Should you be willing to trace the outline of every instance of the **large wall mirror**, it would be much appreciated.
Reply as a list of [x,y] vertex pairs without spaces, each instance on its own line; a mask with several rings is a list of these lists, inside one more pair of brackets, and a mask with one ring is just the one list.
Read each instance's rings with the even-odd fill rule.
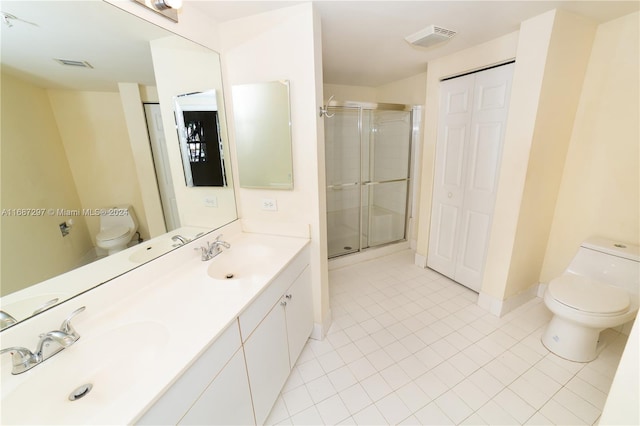
[[250,84],[236,85],[232,87],[239,179],[239,185],[244,188],[287,189],[293,189],[291,126],[289,94],[289,80]]
[[[18,322],[49,306],[66,300],[171,250],[177,243],[169,238],[180,230],[189,239],[237,219],[232,181],[222,188],[190,188],[185,185],[178,141],[173,120],[173,97],[187,92],[214,90],[217,98],[222,151],[228,152],[226,123],[219,54],[101,1],[66,2],[60,1],[3,1],[0,5],[3,19],[0,23],[2,63],[0,181],[1,235],[0,315],[13,314]],[[96,248],[96,237],[100,230],[100,212],[118,206],[130,206],[137,220],[137,233],[132,240],[142,243],[110,256]],[[226,162],[227,176],[231,176],[230,165]]]

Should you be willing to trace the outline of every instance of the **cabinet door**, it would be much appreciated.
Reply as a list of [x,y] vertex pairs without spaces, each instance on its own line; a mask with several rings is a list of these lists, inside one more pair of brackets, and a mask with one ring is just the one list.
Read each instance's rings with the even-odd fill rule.
[[[193,404],[221,372],[234,355],[241,349],[241,342],[238,324],[235,320],[176,381],[136,423],[142,425],[177,424],[185,415]],[[244,377],[246,382],[246,373]]]
[[310,269],[308,266],[298,277],[285,294],[284,300],[286,301],[286,318],[288,341],[290,366],[293,367],[312,331],[313,325],[313,305]]
[[285,306],[279,301],[272,309],[244,343],[244,351],[249,380],[254,407],[255,417],[257,424],[263,424],[287,379],[290,372],[285,313]]
[[242,351],[238,350],[234,356],[208,387],[179,423],[185,425],[205,424],[210,425],[244,425],[255,424],[246,370]]

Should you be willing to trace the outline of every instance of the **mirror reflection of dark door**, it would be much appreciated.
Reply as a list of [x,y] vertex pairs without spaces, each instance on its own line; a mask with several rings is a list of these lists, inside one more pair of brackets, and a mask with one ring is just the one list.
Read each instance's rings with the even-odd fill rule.
[[218,133],[218,116],[217,111],[183,111],[183,117],[185,125],[187,149],[193,182],[193,186],[225,186],[225,171],[221,156],[220,141]]

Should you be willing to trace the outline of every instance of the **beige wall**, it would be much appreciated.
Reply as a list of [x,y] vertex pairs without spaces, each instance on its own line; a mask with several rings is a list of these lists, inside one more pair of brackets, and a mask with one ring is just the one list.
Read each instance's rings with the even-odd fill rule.
[[[47,209],[43,216],[34,215],[25,217],[2,215],[2,259],[0,295],[5,295],[78,266],[79,260],[93,247],[83,216],[73,217],[74,224],[70,234],[63,238],[58,225],[68,218],[58,216],[57,209],[82,209],[46,90],[32,85],[14,77],[2,74],[2,116],[1,137],[2,145],[1,182],[1,209],[38,208]],[[50,209],[56,209],[52,215]]]
[[135,83],[119,83],[118,87],[126,124],[137,180],[141,194],[141,200],[143,204],[149,237],[152,238],[167,232],[165,224],[163,211],[158,186],[145,115],[142,96],[147,96],[149,91]]
[[[149,239],[149,232],[142,201],[121,100],[118,93],[98,92],[86,92],[63,90],[50,90],[49,95],[65,150],[71,169],[77,191],[84,209],[95,209],[127,204],[132,206],[139,223],[139,231],[143,239]],[[99,230],[99,216],[87,216],[86,219],[93,242]]]
[[324,84],[323,86],[325,103],[332,94],[335,100],[342,101],[377,102],[386,103],[395,103],[413,105],[423,105],[425,101],[425,97],[427,73],[425,72],[407,78],[376,87]]
[[[198,226],[212,228],[217,228],[237,218],[233,185],[232,164],[226,159],[225,164],[228,187],[186,187],[184,171],[178,138],[175,131],[174,104],[174,97],[183,94],[215,89],[219,111],[220,133],[223,141],[227,141],[227,118],[225,113],[221,74],[220,60],[218,55],[208,49],[175,36],[171,36],[162,39],[151,41],[151,48],[156,78],[157,88],[167,146],[167,152],[181,224],[183,226]],[[208,197],[217,200],[217,207],[208,207],[205,202]],[[225,152],[229,152],[229,148],[225,143]]]
[[540,282],[545,282],[562,273],[581,242],[589,236],[598,235],[639,245],[640,233],[640,170],[639,157],[640,137],[638,121],[640,115],[639,70],[639,30],[640,14],[635,13],[600,25],[597,30],[572,133],[557,203],[540,278]]
[[[286,79],[290,81],[294,190],[282,191],[237,188],[239,199],[239,212],[245,226],[255,223],[257,232],[289,232],[293,229],[304,229],[307,234],[311,232],[311,263],[315,308],[315,322],[319,324],[326,323],[329,313],[327,270],[325,201],[323,125],[317,111],[322,102],[319,20],[310,4],[303,4],[227,22],[221,26],[221,37],[223,45],[223,62],[227,78],[226,93],[231,93],[231,85],[255,83]],[[263,197],[277,200],[278,211],[264,211],[260,208]],[[233,122],[232,110],[228,121]]]
[[521,25],[509,118],[506,131],[501,173],[495,208],[495,214],[488,253],[482,292],[502,301],[530,289],[535,294],[545,251],[571,131],[596,27],[594,22],[557,9],[526,21]]
[[426,92],[427,73],[425,72],[400,80],[383,85],[376,88],[376,101],[384,103],[396,103],[412,105],[424,105]]
[[377,91],[375,87],[331,84],[323,84],[324,102],[327,102],[332,95],[335,101],[349,101],[370,102],[374,102],[377,98]]
[[428,248],[433,179],[437,130],[439,99],[439,82],[443,78],[513,59],[516,55],[518,39],[518,32],[514,32],[482,44],[430,62],[428,65],[425,102],[424,120],[424,138],[422,146],[420,193],[420,200],[418,216],[418,234],[416,254],[426,259]]
[[523,294],[562,271],[580,243],[587,236],[597,234],[637,243],[638,239],[638,59],[637,14],[600,26],[594,43],[597,25],[584,18],[562,11],[551,11],[522,23],[519,32],[429,63],[427,87],[426,118],[419,234],[417,255],[426,256],[430,213],[433,158],[436,130],[438,80],[443,77],[502,61],[512,55],[517,57],[495,214],[482,289],[482,293],[499,302]]

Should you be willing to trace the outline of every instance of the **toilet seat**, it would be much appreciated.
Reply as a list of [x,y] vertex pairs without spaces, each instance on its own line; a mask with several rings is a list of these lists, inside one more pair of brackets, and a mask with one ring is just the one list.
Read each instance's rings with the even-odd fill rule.
[[96,239],[103,241],[108,241],[117,239],[121,238],[125,236],[129,233],[130,229],[125,226],[119,226],[102,231],[96,235]]
[[557,278],[551,281],[548,287],[548,291],[553,298],[560,303],[574,309],[597,316],[614,316],[628,311],[630,304],[630,299],[628,294],[624,289],[596,282],[584,276],[572,275],[568,274]]

